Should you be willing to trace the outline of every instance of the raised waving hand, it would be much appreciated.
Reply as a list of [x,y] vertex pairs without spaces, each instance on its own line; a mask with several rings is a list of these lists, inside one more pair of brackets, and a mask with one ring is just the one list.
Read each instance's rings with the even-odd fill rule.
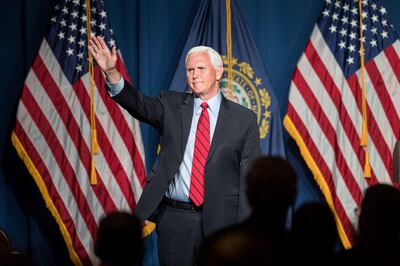
[[111,51],[107,46],[105,42],[103,37],[99,36],[91,36],[91,38],[89,41],[89,50],[99,66],[106,75],[107,79],[111,82],[117,82],[120,78],[120,74],[116,68],[117,56],[116,46],[113,46]]

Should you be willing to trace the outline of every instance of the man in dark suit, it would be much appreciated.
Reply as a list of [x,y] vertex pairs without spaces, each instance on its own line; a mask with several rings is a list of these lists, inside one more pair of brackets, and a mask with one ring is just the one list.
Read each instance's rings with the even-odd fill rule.
[[256,114],[250,110],[224,98],[218,87],[218,82],[223,74],[223,63],[219,54],[211,48],[203,46],[194,47],[188,53],[186,60],[187,82],[193,93],[162,91],[159,97],[149,97],[145,96],[125,82],[115,67],[117,59],[115,46],[110,51],[101,37],[92,37],[90,44],[90,51],[105,74],[109,91],[113,98],[134,117],[159,129],[161,141],[161,150],[158,158],[148,175],[148,180],[137,206],[136,213],[143,220],[147,219],[157,223],[158,246],[161,265],[195,265],[201,241],[208,235],[221,228],[244,219],[250,213],[245,193],[245,170],[250,161],[260,155],[260,138]]

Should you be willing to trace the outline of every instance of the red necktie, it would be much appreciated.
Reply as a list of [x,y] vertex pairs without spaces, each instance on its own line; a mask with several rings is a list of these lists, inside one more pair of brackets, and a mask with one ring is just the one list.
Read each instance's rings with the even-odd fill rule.
[[210,125],[209,114],[207,110],[208,105],[205,101],[201,105],[202,109],[197,126],[193,158],[192,165],[191,182],[190,183],[189,198],[194,202],[196,206],[202,205],[204,200],[204,174],[205,166],[207,159],[210,147]]

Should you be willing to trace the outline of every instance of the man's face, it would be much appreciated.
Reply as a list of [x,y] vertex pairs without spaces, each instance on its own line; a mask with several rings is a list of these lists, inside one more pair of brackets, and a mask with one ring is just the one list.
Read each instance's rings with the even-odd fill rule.
[[207,52],[199,52],[190,54],[187,60],[186,69],[187,81],[189,85],[192,90],[197,96],[203,100],[207,100],[215,96],[218,92],[218,81],[221,77],[223,72],[223,68],[221,67],[215,68],[211,63],[209,56]]

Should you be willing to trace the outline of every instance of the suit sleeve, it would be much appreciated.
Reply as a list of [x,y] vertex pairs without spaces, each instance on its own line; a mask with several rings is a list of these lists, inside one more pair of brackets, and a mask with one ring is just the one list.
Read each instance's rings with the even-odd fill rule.
[[239,220],[245,219],[250,213],[250,207],[247,200],[246,189],[246,176],[248,167],[250,166],[253,160],[257,158],[261,154],[260,141],[260,137],[259,130],[255,113],[251,122],[246,135],[241,158],[240,168],[241,174],[240,172],[239,203],[238,216]]
[[121,92],[116,95],[112,97],[117,103],[131,114],[135,118],[141,121],[151,125],[156,128],[160,130],[162,129],[163,110],[164,110],[162,102],[161,97],[149,97],[144,95],[138,90],[134,88],[126,81],[124,83],[124,87]]

